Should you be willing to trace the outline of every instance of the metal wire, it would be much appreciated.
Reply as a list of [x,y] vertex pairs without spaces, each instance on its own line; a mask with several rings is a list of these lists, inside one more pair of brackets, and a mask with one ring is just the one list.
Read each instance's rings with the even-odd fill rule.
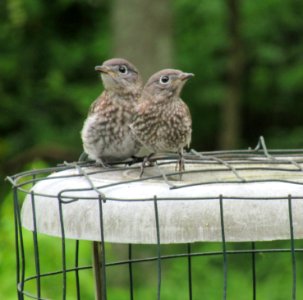
[[221,225],[222,243],[223,262],[223,300],[226,300],[227,294],[227,256],[226,249],[225,230],[224,221],[223,202],[223,197],[221,194],[219,198],[220,210],[220,219]]
[[292,212],[292,199],[290,194],[288,197],[288,207],[289,213],[290,231],[290,238],[291,248],[292,266],[292,274],[293,280],[292,295],[292,299],[295,300],[296,298],[296,259],[295,254],[294,235],[293,223]]
[[157,198],[155,195],[154,200],[155,219],[156,226],[156,230],[157,246],[157,268],[158,274],[157,279],[158,277],[157,290],[157,300],[160,300],[161,298],[161,250],[160,231],[159,220],[158,209]]
[[[22,248],[24,247],[19,246],[19,221],[18,216],[19,214],[17,204],[18,195],[17,194],[17,188],[14,187],[13,189],[14,209],[14,215],[15,235],[15,239],[16,259],[16,284],[18,287],[19,282],[24,282],[24,280],[21,280],[20,275],[20,269],[24,269],[24,267],[21,268],[20,263],[20,252],[19,247]],[[18,299],[20,300],[21,298],[21,294],[18,293]]]
[[193,299],[192,288],[192,270],[191,253],[191,245],[189,242],[187,245],[188,262],[188,282],[189,296],[189,300],[191,300]]
[[[119,266],[127,266],[127,273],[129,285],[129,299],[134,300],[136,287],[135,272],[134,265],[148,262],[155,263],[157,271],[157,284],[155,289],[158,300],[160,300],[164,287],[163,283],[165,276],[163,261],[170,260],[184,260],[187,265],[186,272],[188,295],[187,299],[192,300],[196,291],[195,280],[199,280],[193,271],[195,264],[194,258],[218,257],[222,259],[222,276],[223,282],[222,299],[227,300],[231,293],[227,286],[231,279],[229,275],[230,268],[229,257],[235,255],[243,255],[249,260],[251,275],[251,291],[253,300],[257,299],[257,289],[259,288],[257,266],[258,254],[266,254],[275,255],[281,253],[289,253],[291,258],[291,287],[290,292],[292,300],[296,300],[298,286],[297,279],[298,255],[303,253],[303,248],[296,247],[295,242],[293,215],[293,204],[295,200],[303,200],[303,189],[302,196],[260,197],[255,197],[248,195],[244,197],[229,197],[222,195],[215,197],[174,197],[174,201],[192,200],[197,201],[211,200],[218,201],[220,209],[219,213],[222,240],[220,249],[216,251],[193,251],[193,244],[187,244],[183,253],[164,255],[161,250],[161,230],[159,222],[162,201],[168,201],[172,199],[158,195],[151,198],[124,199],[108,197],[105,192],[107,188],[117,187],[155,179],[163,181],[169,189],[177,189],[221,183],[236,184],[262,182],[284,182],[296,185],[303,185],[303,150],[289,149],[268,149],[262,136],[254,149],[228,151],[200,152],[193,150],[184,154],[185,164],[192,164],[195,168],[183,171],[181,174],[194,176],[200,174],[202,179],[192,183],[181,182],[180,184],[173,184],[171,178],[180,174],[179,172],[163,172],[162,167],[175,166],[179,155],[166,154],[151,157],[159,173],[141,178],[126,179],[119,182],[96,185],[91,178],[94,174],[104,174],[125,171],[139,171],[138,164],[131,165],[131,160],[121,163],[113,164],[113,168],[106,169],[98,168],[91,162],[65,163],[56,167],[23,172],[7,178],[13,187],[16,260],[16,285],[19,300],[25,297],[36,299],[44,299],[44,291],[41,282],[43,278],[55,278],[58,274],[63,277],[60,285],[62,294],[60,299],[69,299],[70,289],[75,289],[76,299],[82,299],[81,293],[82,289],[80,272],[93,270],[93,265],[82,266],[79,259],[81,255],[80,246],[83,241],[75,240],[75,257],[72,267],[69,266],[66,251],[66,244],[64,214],[64,207],[80,199],[71,196],[71,192],[83,192],[94,191],[88,196],[81,196],[81,199],[98,200],[100,237],[100,248],[99,259],[101,263],[101,272],[102,300],[109,300],[107,270]],[[262,248],[254,242],[247,243],[250,247],[244,250],[231,250],[227,249],[224,220],[224,205],[230,200],[243,200],[264,201],[268,200],[283,201],[288,202],[289,234],[290,247],[284,248]],[[117,202],[122,201],[148,202],[153,203],[156,228],[156,255],[142,258],[135,257],[132,244],[127,245],[128,258],[123,260],[109,261],[106,255],[103,208],[110,201]],[[50,272],[41,272],[41,254],[39,250],[41,245],[37,226],[36,203],[36,196],[50,197],[57,201],[60,221],[61,241],[61,269]],[[28,276],[27,271],[28,254],[24,245],[23,230],[21,219],[21,203],[24,195],[30,195],[31,199],[33,220],[33,248],[35,268],[35,274]],[[60,179],[64,180],[70,178],[85,178],[88,187],[61,190],[58,195],[50,195],[45,192],[33,192],[32,186],[39,182]],[[246,173],[251,171],[256,171],[267,175],[262,178],[250,178]],[[75,279],[74,287],[67,286],[67,277],[69,273],[74,273]],[[35,282],[35,290],[25,290],[27,282]],[[204,175],[211,172],[215,179],[204,179]],[[283,179],[277,178],[272,174],[284,174]],[[61,173],[68,170],[73,171],[69,174]]]
[[79,240],[76,240],[75,249],[75,274],[76,286],[77,300],[81,299],[80,294],[80,284],[79,269],[78,271],[79,265]]
[[256,253],[255,242],[253,242],[251,243],[252,255],[252,286],[253,300],[256,300],[256,276],[257,278],[256,271]]
[[[40,270],[39,251],[38,243],[37,230],[36,219],[34,216],[33,223],[34,226],[33,235],[34,250],[35,256],[35,264],[37,276],[37,293],[39,299],[41,296],[41,289],[40,274]],[[36,215],[35,202],[34,194],[35,193],[31,192],[31,198],[33,215],[35,216]]]
[[66,299],[67,285],[66,271],[67,267],[66,266],[66,256],[65,237],[65,233],[64,222],[62,202],[61,197],[62,193],[59,193],[58,198],[60,222],[61,232],[61,236],[62,256],[62,276],[63,274],[62,281],[62,299],[64,300]]
[[101,239],[101,256],[102,268],[102,295],[104,300],[108,299],[107,298],[107,294],[106,275],[106,268],[104,267],[106,264],[105,245],[103,219],[103,199],[105,202],[104,197],[102,200],[102,196],[101,193],[98,197],[99,209],[100,227]]
[[129,270],[129,281],[130,285],[129,283],[130,295],[130,300],[133,300],[134,298],[134,292],[133,281],[133,277],[132,260],[132,245],[130,244],[129,243],[128,254],[129,252],[128,256],[129,264],[128,262]]

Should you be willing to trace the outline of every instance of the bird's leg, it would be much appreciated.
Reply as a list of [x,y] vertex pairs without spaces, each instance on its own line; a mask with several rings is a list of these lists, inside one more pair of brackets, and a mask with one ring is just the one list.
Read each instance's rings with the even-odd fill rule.
[[88,154],[84,152],[82,152],[78,160],[80,162],[86,162],[90,159],[88,159]]
[[105,168],[109,168],[111,166],[105,162],[99,157],[96,161],[96,166]]
[[127,166],[130,166],[136,163],[138,163],[143,161],[143,158],[141,157],[132,156],[131,158],[132,160],[128,162],[127,161]]
[[179,158],[175,168],[177,172],[177,168],[179,172],[179,179],[181,182],[182,178],[182,172],[185,171],[185,160],[183,154],[183,149],[177,154],[179,154]]
[[144,157],[143,161],[142,162],[141,167],[140,178],[142,178],[144,171],[144,169],[150,161],[150,158],[155,154],[153,153],[149,154],[148,156]]

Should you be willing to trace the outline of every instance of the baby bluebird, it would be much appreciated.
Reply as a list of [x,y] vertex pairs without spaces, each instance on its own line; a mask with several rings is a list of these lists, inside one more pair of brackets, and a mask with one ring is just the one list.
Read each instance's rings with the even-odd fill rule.
[[114,58],[104,62],[101,66],[96,66],[95,70],[101,73],[101,78],[104,86],[104,90],[98,98],[92,103],[87,118],[84,123],[81,133],[84,151],[88,154],[88,157],[104,166],[111,162],[122,161],[136,154],[140,146],[131,132],[129,126],[134,114],[142,89],[142,82],[138,71],[134,65],[124,59],[118,58]]
[[[130,125],[131,130],[136,139],[140,142],[144,150],[149,154],[148,158],[155,153],[164,152],[174,152],[180,155],[179,164],[179,172],[184,171],[183,148],[191,143],[192,121],[190,112],[187,106],[180,97],[181,91],[185,83],[190,77],[195,75],[191,73],[186,73],[179,70],[171,69],[164,69],[152,75],[144,87],[134,116],[134,120]],[[142,166],[141,177],[143,172],[144,164]]]

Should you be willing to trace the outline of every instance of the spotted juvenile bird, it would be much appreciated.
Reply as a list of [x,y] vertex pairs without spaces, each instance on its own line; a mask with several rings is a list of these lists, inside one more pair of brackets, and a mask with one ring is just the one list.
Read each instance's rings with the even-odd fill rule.
[[[129,125],[133,134],[150,156],[155,153],[164,152],[175,152],[180,155],[179,164],[179,172],[184,170],[183,150],[185,146],[189,146],[191,141],[192,125],[192,121],[190,112],[187,106],[180,97],[181,91],[185,83],[190,77],[195,75],[191,73],[186,73],[179,70],[171,69],[164,69],[152,75],[144,87],[136,111],[133,122]],[[143,173],[143,168],[141,174]]]
[[104,86],[104,90],[98,98],[91,105],[87,118],[84,123],[81,133],[84,151],[87,153],[89,158],[96,161],[104,166],[111,162],[124,160],[132,156],[138,151],[139,145],[131,133],[129,126],[131,120],[132,120],[135,108],[142,90],[142,82],[138,71],[134,65],[124,59],[118,58],[114,58],[104,62],[101,66],[96,66],[95,70],[101,73],[101,78]]

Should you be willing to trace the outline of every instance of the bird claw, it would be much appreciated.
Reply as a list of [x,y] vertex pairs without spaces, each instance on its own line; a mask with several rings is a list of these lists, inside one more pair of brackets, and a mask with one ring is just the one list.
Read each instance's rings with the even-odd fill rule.
[[78,160],[80,162],[85,162],[89,161],[88,154],[84,152],[82,152]]
[[108,168],[111,166],[109,164],[104,162],[101,158],[98,158],[96,161],[96,166],[99,167]]
[[142,178],[144,172],[144,168],[149,165],[152,165],[152,161],[151,163],[150,158],[152,157],[153,153],[145,157],[144,158],[141,165],[141,169],[140,173],[139,178]]
[[179,158],[175,168],[175,172],[176,171],[178,170],[179,174],[179,179],[181,182],[182,178],[182,172],[186,171],[185,170],[185,160],[182,153],[179,153]]
[[143,158],[141,157],[132,156],[130,161],[129,161],[125,164],[128,166],[134,165],[132,164],[138,163],[143,161]]
[[147,166],[148,158],[149,157],[145,157],[141,165],[141,169],[140,167],[141,170],[140,173],[139,178],[142,178],[144,172],[144,168]]

